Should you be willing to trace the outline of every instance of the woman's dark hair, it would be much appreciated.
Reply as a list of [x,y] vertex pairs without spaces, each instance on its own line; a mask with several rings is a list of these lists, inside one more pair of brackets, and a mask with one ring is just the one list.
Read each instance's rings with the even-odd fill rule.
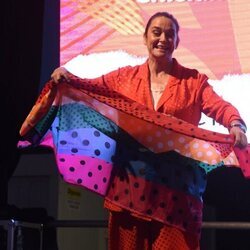
[[177,35],[179,31],[179,28],[180,30],[179,24],[176,18],[171,14],[167,12],[159,12],[155,13],[155,14],[151,16],[146,25],[145,29],[144,36],[147,36],[147,34],[149,27],[154,19],[158,17],[164,17],[168,18],[172,20],[176,27]]

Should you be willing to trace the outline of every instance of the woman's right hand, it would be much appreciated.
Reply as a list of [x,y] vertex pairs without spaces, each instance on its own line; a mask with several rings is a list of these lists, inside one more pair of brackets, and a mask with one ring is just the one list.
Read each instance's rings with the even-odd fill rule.
[[55,69],[51,75],[51,79],[56,83],[58,83],[62,81],[62,80],[66,80],[68,83],[70,79],[69,78],[68,72],[69,73],[64,67],[59,67]]

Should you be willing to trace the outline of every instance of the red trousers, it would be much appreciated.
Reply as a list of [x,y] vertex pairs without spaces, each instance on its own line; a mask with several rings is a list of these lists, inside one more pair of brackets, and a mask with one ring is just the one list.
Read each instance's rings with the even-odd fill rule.
[[141,219],[131,215],[127,212],[115,212],[111,211],[109,219],[109,250],[199,250],[199,239],[197,236],[188,234],[176,228],[168,226],[156,221],[149,221]]

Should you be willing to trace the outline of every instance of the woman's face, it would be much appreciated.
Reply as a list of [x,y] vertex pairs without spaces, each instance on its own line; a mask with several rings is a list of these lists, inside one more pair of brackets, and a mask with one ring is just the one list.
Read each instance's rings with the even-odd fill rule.
[[171,59],[173,51],[177,48],[179,40],[175,24],[172,20],[166,17],[162,16],[153,19],[148,29],[147,34],[144,35],[144,42],[147,47],[149,53],[149,57],[160,58],[158,59],[162,58]]

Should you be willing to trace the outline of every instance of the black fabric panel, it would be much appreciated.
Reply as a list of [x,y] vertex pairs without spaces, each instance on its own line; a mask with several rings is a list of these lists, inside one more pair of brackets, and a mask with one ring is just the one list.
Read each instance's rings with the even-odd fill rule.
[[32,0],[25,1],[13,0],[3,1],[1,12],[2,35],[0,40],[1,46],[1,54],[0,58],[1,62],[1,123],[1,134],[0,179],[0,204],[5,204],[7,200],[7,184],[9,179],[12,175],[18,162],[19,157],[19,153],[16,147],[16,144],[19,137],[18,131],[22,123],[32,106],[37,96],[38,92],[40,76],[43,30],[44,0],[40,0],[36,1]]

